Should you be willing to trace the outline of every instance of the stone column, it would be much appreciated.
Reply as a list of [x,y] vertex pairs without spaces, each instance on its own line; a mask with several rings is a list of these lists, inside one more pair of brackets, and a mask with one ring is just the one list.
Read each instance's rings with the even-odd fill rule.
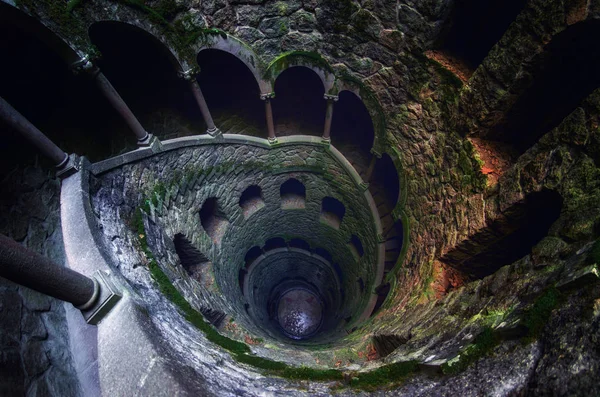
[[100,69],[91,62],[88,57],[85,57],[71,66],[75,71],[86,71],[91,75],[102,93],[112,106],[123,118],[135,135],[139,146],[151,146],[153,142],[153,136],[146,131],[133,113],[115,89],[110,82],[100,70]]
[[271,91],[270,93],[262,94],[260,96],[261,100],[265,101],[265,109],[266,117],[268,132],[268,141],[272,144],[277,143],[277,138],[275,132],[272,108],[271,99],[275,98],[275,93]]
[[184,72],[180,73],[180,76],[189,82],[194,96],[199,107],[204,120],[207,126],[207,133],[214,137],[221,135],[221,131],[217,128],[213,120],[210,112],[196,77],[199,72],[199,68],[197,69],[191,69]]
[[74,160],[74,156],[70,156],[62,150],[53,142],[7,102],[7,101],[0,97],[0,117],[21,134],[42,152],[46,156],[51,159],[56,166],[58,172],[58,176],[64,177],[71,174],[71,171],[77,171]]
[[365,176],[365,183],[369,183],[372,176],[377,159],[380,159],[382,156],[382,154],[376,151],[372,148],[371,150],[372,156],[367,170]]
[[76,307],[85,309],[93,305],[98,298],[99,292],[99,286],[98,282],[66,267],[61,266],[38,254],[24,247],[10,238],[0,234],[0,276],[19,284],[55,298],[72,303]]
[[333,104],[339,100],[339,96],[326,94],[325,93],[324,98],[327,102],[326,114],[325,121],[323,136],[322,137],[323,141],[328,142],[331,140],[330,135],[332,121],[333,111]]

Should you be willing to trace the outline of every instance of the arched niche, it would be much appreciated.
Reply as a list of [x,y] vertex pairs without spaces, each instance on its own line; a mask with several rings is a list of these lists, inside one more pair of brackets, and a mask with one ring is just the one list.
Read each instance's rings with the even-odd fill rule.
[[521,154],[538,141],[541,136],[553,129],[600,85],[600,41],[596,40],[600,33],[600,20],[590,20],[575,24],[555,36],[545,47],[543,52],[537,56],[531,69],[532,80],[529,86],[506,114],[502,122],[483,137],[487,139],[508,143]]
[[251,49],[247,44],[240,40],[224,33],[210,35],[207,39],[208,43],[197,49],[198,55],[203,51],[210,50],[219,50],[227,53],[233,56],[246,65],[246,66],[253,76],[260,89],[260,93],[268,93],[272,91],[272,86],[270,82],[262,78],[263,72],[260,59]]
[[242,60],[228,52],[218,49],[209,48],[198,52],[197,61],[201,71],[197,77],[198,81],[215,122],[223,133],[232,133],[266,137],[266,126],[264,105],[260,97],[260,87],[253,73]]
[[278,136],[299,135],[306,135],[321,136],[323,132],[326,111],[325,88],[322,82],[314,71],[305,67],[298,66],[288,68],[280,74],[274,84],[276,97],[272,101],[276,132]]
[[[41,23],[18,9],[0,2],[0,58],[0,95],[19,112],[66,152],[77,152],[95,162],[120,152],[126,147],[130,133],[126,125],[98,90],[91,78],[84,75],[73,75],[69,65],[79,59],[79,54]],[[0,122],[3,139],[2,158],[9,170],[16,164],[30,161],[39,153],[15,131]],[[40,157],[42,162],[46,161],[45,157]],[[47,164],[53,169],[53,164]]]
[[331,138],[334,145],[353,165],[359,173],[367,169],[371,155],[370,151],[373,146],[375,137],[374,125],[369,112],[367,108],[360,98],[354,91],[344,90],[339,93],[339,101],[335,103],[334,107],[331,131]]
[[178,76],[183,70],[177,59],[166,45],[157,38],[143,29],[127,23],[115,21],[100,21],[89,26],[89,35],[92,42],[100,51],[103,56],[95,62],[146,129],[160,138],[165,139],[192,134],[197,130],[202,130],[203,121],[188,82]]

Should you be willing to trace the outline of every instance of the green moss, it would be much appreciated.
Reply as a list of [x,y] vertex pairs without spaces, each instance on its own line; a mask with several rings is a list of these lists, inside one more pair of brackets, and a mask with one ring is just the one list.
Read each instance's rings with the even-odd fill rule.
[[550,318],[552,311],[558,306],[562,294],[554,287],[550,287],[536,299],[532,306],[526,313],[523,319],[523,323],[528,329],[528,336],[526,340],[537,339]]
[[400,382],[405,379],[410,375],[418,371],[419,367],[416,361],[407,361],[384,366],[372,371],[355,375],[350,382],[350,387],[368,391],[372,391],[383,386],[394,384]]
[[85,0],[69,0],[67,3],[66,10],[68,13],[72,12],[75,8],[83,4]]
[[333,74],[333,69],[325,59],[317,52],[301,51],[289,51],[278,56],[268,65],[263,78],[273,80],[280,73],[291,65],[300,64],[310,65],[327,71]]
[[451,360],[442,365],[442,373],[452,375],[462,372],[473,363],[483,357],[489,354],[494,347],[499,343],[499,339],[490,327],[486,327],[476,338],[472,344],[460,354],[456,360]]

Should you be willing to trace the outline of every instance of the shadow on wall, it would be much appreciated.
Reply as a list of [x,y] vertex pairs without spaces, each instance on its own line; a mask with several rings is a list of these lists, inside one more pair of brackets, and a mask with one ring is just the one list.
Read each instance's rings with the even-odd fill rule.
[[592,20],[575,24],[554,37],[534,62],[535,66],[531,72],[533,80],[526,92],[520,97],[507,114],[503,123],[499,125],[485,136],[486,139],[506,142],[522,153],[536,143],[540,137],[554,128],[566,117],[587,97],[600,85],[600,41],[596,38],[600,37],[600,21]]
[[446,27],[447,33],[440,35],[444,40],[440,49],[462,60],[473,70],[477,68],[495,44],[499,41],[510,25],[515,20],[526,4],[526,0],[456,0],[451,18],[451,26]]
[[550,190],[542,190],[541,192],[531,193],[522,201],[511,206],[499,217],[477,233],[461,243],[441,258],[441,261],[462,272],[474,279],[480,279],[494,273],[502,267],[512,263],[531,253],[531,249],[547,235],[550,228],[560,215],[563,203],[562,198],[558,193]]

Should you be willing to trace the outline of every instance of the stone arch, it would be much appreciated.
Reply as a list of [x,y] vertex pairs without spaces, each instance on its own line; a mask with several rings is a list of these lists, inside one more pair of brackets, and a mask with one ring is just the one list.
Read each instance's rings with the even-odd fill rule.
[[252,73],[260,89],[260,93],[264,94],[272,92],[272,86],[270,82],[262,78],[262,68],[260,59],[256,53],[245,43],[239,39],[225,33],[212,35],[207,39],[208,43],[196,49],[198,54],[203,51],[211,49],[220,50],[230,54],[245,64]]
[[335,198],[331,197],[324,197],[322,200],[321,213],[320,218],[322,222],[336,229],[339,229],[345,215],[346,209],[343,203]]
[[83,54],[73,47],[57,33],[44,25],[42,20],[32,17],[22,10],[1,0],[0,2],[0,23],[8,22],[12,24],[16,24],[23,30],[27,32],[41,41],[61,57],[67,64],[71,64],[79,60]]
[[[162,56],[166,57],[173,67],[176,73],[180,73],[185,72],[184,64],[179,57],[161,37],[161,36],[145,26],[136,22],[136,20],[125,21],[107,20],[100,20],[96,21],[89,26],[88,27],[88,36],[93,43],[93,41],[90,33],[100,25],[111,24],[122,27],[124,29],[129,29],[133,32],[142,35],[154,44],[154,45],[162,54]],[[144,65],[137,65],[140,69]]]
[[378,151],[383,151],[386,145],[386,131],[387,125],[385,117],[385,113],[374,92],[361,81],[353,77],[343,76],[336,81],[337,94],[346,91],[350,92],[357,96],[362,102],[370,115],[373,126],[374,137],[372,147]]
[[98,47],[103,56],[94,62],[97,64],[145,128],[150,132],[162,139],[174,138],[184,134],[174,131],[190,131],[201,128],[203,122],[195,104],[189,85],[181,76],[182,68],[177,58],[161,40],[143,28],[125,22],[104,20],[91,24],[88,29],[88,34],[92,43]]
[[335,89],[335,83],[336,79],[332,68],[329,64],[320,54],[316,53],[301,51],[291,51],[281,55],[272,61],[268,66],[265,72],[265,78],[269,80],[274,85],[279,75],[288,69],[294,67],[304,67],[310,69],[318,76],[322,83],[325,93],[332,93]]
[[294,66],[285,69],[282,73],[278,74],[277,79],[274,84],[276,98],[272,101],[276,132],[278,136],[299,135],[306,135],[321,136],[323,132],[327,103],[324,97],[325,92],[322,82],[318,76],[312,69],[301,66]]
[[373,121],[369,112],[359,94],[353,90],[343,90],[339,92],[339,100],[335,103],[334,107],[331,131],[331,138],[336,148],[342,152],[346,158],[350,160],[359,173],[368,167],[371,154],[370,151],[373,147],[375,139],[375,133]]
[[530,70],[531,80],[526,90],[516,97],[514,102],[501,121],[492,129],[481,136],[487,139],[507,143],[521,153],[533,145],[540,137],[554,128],[596,89],[600,86],[600,75],[597,71],[600,67],[600,44],[596,39],[600,34],[600,20],[588,20],[573,25],[554,36],[541,53],[536,57]]
[[196,60],[200,68],[200,72],[196,77],[201,88],[209,108],[216,123],[221,128],[223,133],[241,133],[255,136],[264,137],[266,131],[264,104],[261,100],[261,88],[253,72],[243,60],[234,54],[220,49],[208,48],[199,52]]
[[298,180],[294,178],[290,178],[280,186],[281,208],[284,209],[304,209],[306,200],[306,188],[303,183]]
[[[66,152],[77,152],[84,155],[94,162],[115,154],[127,145],[127,139],[131,134],[123,121],[114,111],[91,80],[83,76],[75,76],[68,67],[80,59],[82,54],[41,22],[13,6],[0,1],[0,28],[2,39],[0,43],[0,50],[3,61],[0,67],[0,95],[26,118]],[[1,158],[10,164],[10,169],[16,164],[30,161],[28,157],[37,153],[20,135],[8,128],[4,141],[9,152]]]

